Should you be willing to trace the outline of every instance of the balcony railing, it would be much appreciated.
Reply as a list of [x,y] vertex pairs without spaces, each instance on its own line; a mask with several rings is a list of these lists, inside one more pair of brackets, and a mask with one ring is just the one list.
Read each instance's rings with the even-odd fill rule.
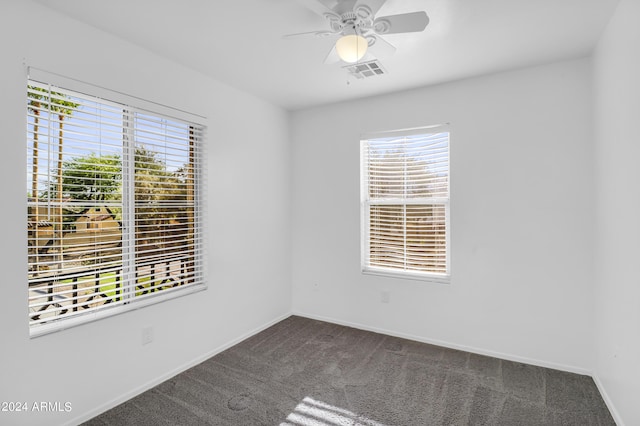
[[[43,275],[29,281],[29,296],[30,320],[40,322],[47,319],[76,313],[112,303],[125,301],[126,296],[123,286],[123,270],[122,265],[112,265],[101,268],[94,266],[64,274],[58,274],[52,273]],[[133,297],[138,297],[193,282],[193,274],[194,262],[192,257],[179,256],[168,256],[161,258],[157,258],[137,264],[135,272],[135,292]]]

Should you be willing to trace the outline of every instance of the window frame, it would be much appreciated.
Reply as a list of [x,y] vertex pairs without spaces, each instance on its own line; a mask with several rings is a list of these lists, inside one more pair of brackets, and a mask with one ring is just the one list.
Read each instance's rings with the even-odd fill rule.
[[[39,85],[50,86],[50,91],[55,92],[57,88],[105,105],[117,105],[123,113],[122,136],[123,149],[122,154],[122,174],[129,173],[128,179],[123,177],[122,200],[123,211],[128,209],[129,215],[136,210],[136,202],[133,188],[134,170],[133,142],[124,142],[132,133],[132,123],[139,119],[137,114],[141,114],[164,121],[183,124],[187,128],[199,131],[195,137],[189,129],[188,139],[194,150],[193,157],[189,157],[190,176],[193,181],[185,196],[192,197],[193,211],[192,240],[188,240],[193,246],[193,251],[185,260],[189,274],[185,281],[171,288],[162,288],[157,292],[140,297],[136,295],[136,269],[145,258],[133,259],[137,244],[135,240],[135,217],[129,218],[129,225],[121,226],[122,240],[122,281],[129,280],[128,285],[122,285],[120,296],[117,303],[102,305],[87,312],[74,311],[73,316],[55,316],[51,321],[33,324],[29,315],[29,334],[31,338],[62,330],[177,298],[208,289],[206,269],[206,167],[205,136],[206,132],[205,117],[74,79],[34,68],[28,68],[25,89],[33,82]],[[26,148],[29,149],[30,138],[29,134],[30,130],[27,122]],[[54,291],[52,295],[55,304],[59,295]],[[169,274],[169,265],[168,260],[165,273]],[[31,173],[27,162],[27,176]],[[32,204],[28,200],[27,207]],[[96,266],[95,271],[101,270]]]
[[[360,202],[361,228],[360,232],[361,252],[361,273],[371,275],[414,280],[445,284],[449,284],[451,277],[451,234],[450,205],[451,197],[450,193],[451,185],[451,134],[450,123],[389,131],[366,133],[360,135]],[[393,202],[380,200],[372,201],[370,195],[369,177],[368,170],[369,164],[366,159],[367,143],[372,140],[396,137],[437,134],[447,132],[447,198],[438,197],[420,198],[415,199],[407,197],[395,198]],[[370,264],[370,205],[401,204],[401,205],[422,204],[442,205],[444,208],[446,273],[425,272],[389,267],[375,266]],[[403,203],[397,203],[400,199]],[[423,203],[416,201],[420,199]],[[423,202],[430,199],[428,203]],[[406,232],[406,227],[402,229]]]

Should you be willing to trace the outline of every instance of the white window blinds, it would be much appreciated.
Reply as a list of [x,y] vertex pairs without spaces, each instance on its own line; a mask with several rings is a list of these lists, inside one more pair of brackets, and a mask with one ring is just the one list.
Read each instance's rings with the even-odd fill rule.
[[435,129],[424,129],[364,139],[361,143],[362,200],[362,267],[364,272],[381,273],[446,280],[449,275],[449,131],[440,127]]
[[189,122],[35,81],[29,79],[27,89],[27,230],[28,252],[29,320],[32,336],[204,288],[203,263],[203,126]]

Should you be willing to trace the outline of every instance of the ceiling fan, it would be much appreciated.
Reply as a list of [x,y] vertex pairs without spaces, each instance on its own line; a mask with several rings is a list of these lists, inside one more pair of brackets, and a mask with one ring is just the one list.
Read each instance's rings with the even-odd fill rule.
[[310,35],[325,38],[337,38],[336,42],[324,60],[326,64],[335,63],[341,60],[348,63],[354,63],[360,61],[368,51],[373,57],[387,56],[393,54],[396,48],[384,39],[382,35],[424,31],[429,22],[426,12],[422,11],[378,17],[377,13],[387,0],[297,0],[301,3],[327,20],[329,25],[328,29],[302,33],[290,34],[283,36],[287,38]]

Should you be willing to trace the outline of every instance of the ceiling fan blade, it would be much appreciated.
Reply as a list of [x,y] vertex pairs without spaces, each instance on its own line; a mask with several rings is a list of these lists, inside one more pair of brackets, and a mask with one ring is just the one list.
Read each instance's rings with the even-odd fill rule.
[[381,17],[376,19],[373,24],[373,29],[376,34],[391,34],[423,31],[429,23],[429,19],[425,11],[418,12],[415,12]]
[[[386,2],[386,0],[357,0],[353,8],[353,9],[358,15],[361,8],[365,8],[370,11],[370,17],[373,18],[377,14],[380,9]],[[362,18],[366,18],[366,16],[361,16]]]
[[376,58],[382,58],[386,57],[391,56],[395,53],[396,49],[394,46],[379,36],[370,36],[375,40],[369,47],[368,51],[372,53]]
[[340,57],[339,57],[335,46],[335,44],[329,52],[324,61],[324,64],[333,64],[341,61]]
[[295,33],[291,34],[284,35],[281,37],[287,39],[291,38],[302,37],[313,36],[323,38],[328,37],[334,35],[336,35],[336,33],[329,31],[312,31],[310,32]]

